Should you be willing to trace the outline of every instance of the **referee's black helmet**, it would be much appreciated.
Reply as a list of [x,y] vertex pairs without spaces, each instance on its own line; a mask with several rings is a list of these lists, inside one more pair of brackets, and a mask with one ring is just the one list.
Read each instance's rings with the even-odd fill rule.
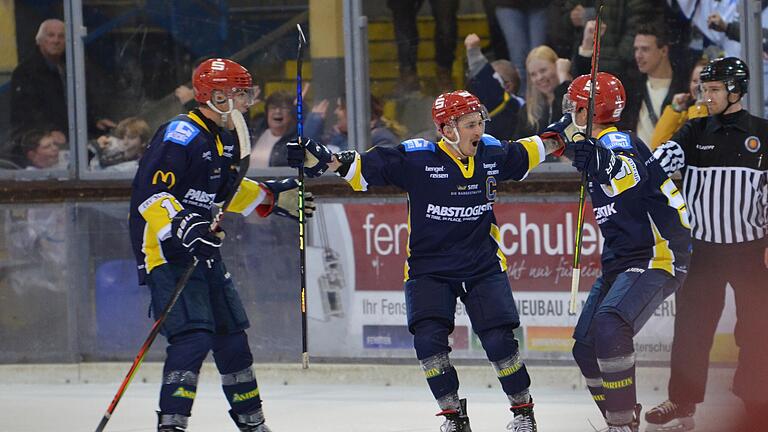
[[734,57],[728,57],[724,58],[719,58],[711,60],[702,70],[700,76],[701,82],[723,81],[729,93],[738,93],[742,95],[747,94],[749,79],[749,71],[747,65],[741,59]]

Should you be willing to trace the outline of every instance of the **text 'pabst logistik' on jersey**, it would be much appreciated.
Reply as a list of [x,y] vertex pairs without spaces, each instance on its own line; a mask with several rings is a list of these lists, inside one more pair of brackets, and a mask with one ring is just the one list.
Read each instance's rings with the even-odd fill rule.
[[493,207],[493,202],[479,205],[467,207],[453,207],[428,204],[427,208],[426,217],[434,220],[456,222],[470,221],[477,220],[484,212],[492,211]]

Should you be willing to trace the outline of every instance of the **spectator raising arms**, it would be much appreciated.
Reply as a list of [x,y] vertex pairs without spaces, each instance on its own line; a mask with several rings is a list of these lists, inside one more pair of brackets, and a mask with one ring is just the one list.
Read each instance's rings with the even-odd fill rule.
[[481,52],[480,39],[476,34],[472,33],[465,38],[465,46],[467,51],[468,69],[468,90],[479,98],[482,104],[489,108],[490,121],[486,129],[489,134],[506,139],[516,136],[519,111],[525,105],[525,100],[517,95],[520,84],[520,77],[518,71],[510,61],[500,59],[490,63]]
[[[318,139],[322,138],[335,151],[349,150],[347,112],[345,98],[341,97],[336,100],[336,107],[334,111],[336,122],[328,134],[324,133],[325,125],[329,104],[329,100],[323,100],[314,106],[305,123],[305,136]],[[376,97],[371,94],[370,103],[371,117],[370,122],[371,146],[396,147],[400,142],[401,138],[405,136],[406,132],[404,127],[398,123],[385,117],[383,113],[383,103]]]

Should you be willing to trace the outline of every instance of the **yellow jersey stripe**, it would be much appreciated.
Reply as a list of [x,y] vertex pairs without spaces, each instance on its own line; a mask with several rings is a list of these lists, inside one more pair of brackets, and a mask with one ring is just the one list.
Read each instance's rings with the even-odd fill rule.
[[247,217],[257,206],[263,202],[267,195],[263,187],[259,183],[244,177],[228,207],[226,210],[230,212],[239,213]]
[[[202,119],[198,115],[193,112],[190,112],[186,115],[210,134],[211,132]],[[216,142],[217,154],[222,157],[223,154],[223,144],[218,134],[216,134]]]
[[621,169],[611,181],[609,185],[600,185],[607,196],[612,197],[616,196],[638,185],[641,180],[639,172],[636,164],[632,158],[622,155],[616,155],[622,165]]
[[157,236],[149,229],[149,224],[145,224],[143,236],[142,249],[144,256],[145,269],[148,275],[154,268],[167,262],[165,258]]
[[510,98],[509,94],[505,91],[504,90],[503,98],[502,102],[489,113],[489,117],[493,117],[503,110]]
[[673,276],[675,275],[674,262],[675,259],[673,251],[669,248],[669,241],[662,236],[649,213],[648,217],[650,221],[651,227],[655,242],[653,249],[653,256],[650,261],[648,267],[650,269],[658,269],[666,271]]
[[448,145],[442,138],[437,145],[455,162],[459,168],[464,178],[468,179],[473,177],[475,164],[474,161],[474,157],[470,157],[469,156],[467,166],[453,154],[447,146]]
[[518,139],[517,142],[521,144],[527,151],[528,155],[528,172],[529,172],[544,161],[546,157],[546,151],[543,142],[539,136],[535,135],[529,137]]
[[410,279],[409,272],[409,267],[408,260],[411,255],[410,243],[411,227],[411,213],[410,198],[411,197],[407,196],[407,204],[408,208],[407,213],[407,232],[408,234],[406,246],[406,251],[407,255],[404,266],[404,282]]
[[499,227],[495,224],[491,224],[490,233],[491,236],[498,246],[496,254],[499,259],[499,261],[502,271],[506,272],[508,267],[507,265],[506,258],[501,248],[501,236]]
[[151,196],[139,205],[138,211],[146,221],[150,231],[161,241],[169,237],[170,233],[171,220],[183,207],[174,196],[166,192],[161,192]]
[[362,162],[361,157],[359,153],[355,152],[355,158],[350,167],[344,179],[350,184],[354,191],[367,191],[368,184],[362,174]]

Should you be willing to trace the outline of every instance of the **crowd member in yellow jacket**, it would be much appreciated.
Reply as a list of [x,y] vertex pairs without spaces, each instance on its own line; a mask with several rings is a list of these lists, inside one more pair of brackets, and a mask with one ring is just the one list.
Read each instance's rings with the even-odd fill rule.
[[703,68],[707,63],[707,59],[700,59],[695,65],[691,73],[689,88],[689,93],[681,93],[674,95],[671,103],[666,106],[656,125],[649,145],[652,150],[656,149],[661,144],[669,140],[682,126],[687,120],[702,117],[706,117],[708,113],[707,107],[705,102],[699,98],[699,94],[700,74]]

